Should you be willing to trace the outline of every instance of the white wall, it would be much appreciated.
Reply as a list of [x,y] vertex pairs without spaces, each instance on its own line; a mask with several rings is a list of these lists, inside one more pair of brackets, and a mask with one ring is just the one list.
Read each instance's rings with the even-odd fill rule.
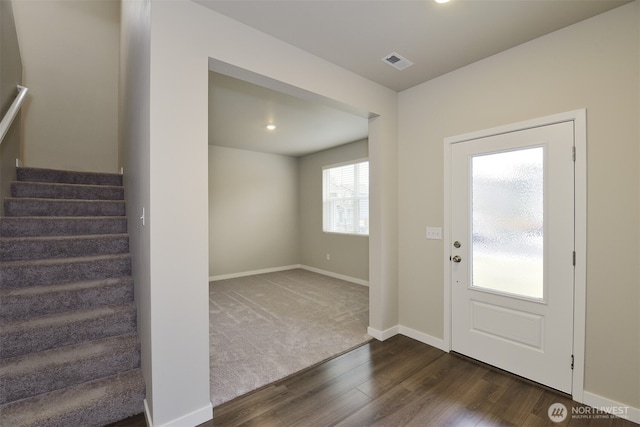
[[120,22],[120,2],[116,0],[13,0],[15,17],[23,63],[23,84],[31,89],[23,108],[23,147],[22,160],[26,166],[100,172],[118,172],[118,78]]
[[141,340],[141,363],[146,385],[146,396],[145,403],[148,407],[147,415],[152,417],[154,410],[154,396],[162,396],[164,389],[156,391],[163,383],[153,381],[156,370],[167,368],[153,363],[153,333],[158,333],[152,324],[152,289],[150,275],[150,258],[151,254],[150,225],[147,218],[144,226],[139,218],[142,214],[141,209],[150,205],[150,50],[151,0],[124,0],[122,4],[121,31],[121,47],[119,100],[120,104],[121,144],[121,163],[125,168],[124,181],[128,220],[128,227],[138,320],[138,330]]
[[300,263],[298,183],[298,159],[293,157],[261,153],[209,145],[209,277],[294,265]]
[[[363,140],[309,155],[300,158],[300,206],[301,218],[300,237],[301,241],[300,262],[307,266],[362,280],[366,282],[369,278],[369,238],[365,236],[342,235],[323,232],[322,217],[322,167],[347,161],[368,158],[368,140]],[[330,260],[326,259],[326,254],[330,254]]]
[[[371,326],[381,331],[398,323],[397,296],[396,134],[396,93],[189,1],[178,1],[156,1],[152,2],[151,27],[149,170],[148,179],[150,196],[147,207],[149,234],[150,337],[142,337],[151,340],[153,383],[152,409],[154,425],[194,425],[212,416],[209,401],[208,278],[208,156],[207,151],[208,59],[214,58],[236,66],[379,115],[370,122],[370,159],[372,171],[371,269],[370,274]],[[137,213],[146,202],[142,196],[127,207]],[[147,183],[147,175],[140,182]]]
[[442,242],[424,239],[425,226],[443,226],[443,141],[445,137],[581,108],[587,108],[588,162],[587,318],[585,390],[589,393],[640,409],[640,305],[638,260],[640,256],[639,158],[639,23],[638,1],[494,56],[400,93],[399,181],[400,217],[400,324],[439,339],[444,337],[443,252]]

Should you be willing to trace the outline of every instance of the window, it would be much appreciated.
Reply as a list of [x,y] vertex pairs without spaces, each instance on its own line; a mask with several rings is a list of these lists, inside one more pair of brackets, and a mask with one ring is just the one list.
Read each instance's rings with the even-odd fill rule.
[[361,160],[353,163],[329,166],[323,168],[323,232],[365,235],[369,235],[369,162]]

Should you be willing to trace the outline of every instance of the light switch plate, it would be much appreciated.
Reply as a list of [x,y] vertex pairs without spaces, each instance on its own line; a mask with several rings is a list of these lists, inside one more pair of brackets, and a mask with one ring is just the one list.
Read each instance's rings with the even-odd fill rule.
[[442,238],[442,229],[439,227],[426,227],[426,238],[429,239],[441,240]]

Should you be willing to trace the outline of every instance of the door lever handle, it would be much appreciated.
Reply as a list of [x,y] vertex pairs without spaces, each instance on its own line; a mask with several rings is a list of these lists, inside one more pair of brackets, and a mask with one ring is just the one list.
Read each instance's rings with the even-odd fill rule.
[[458,263],[462,262],[461,261],[461,257],[458,255],[456,255],[451,258],[451,261]]

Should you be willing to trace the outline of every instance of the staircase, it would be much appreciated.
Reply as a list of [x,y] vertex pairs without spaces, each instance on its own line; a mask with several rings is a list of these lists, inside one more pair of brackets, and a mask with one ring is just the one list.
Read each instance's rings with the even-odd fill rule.
[[37,426],[102,426],[142,412],[145,388],[140,367],[139,341],[136,332],[136,308],[133,301],[133,286],[121,175],[58,171],[45,169],[17,168],[18,181],[11,184],[12,197],[5,199],[5,217],[0,217],[0,427]]

